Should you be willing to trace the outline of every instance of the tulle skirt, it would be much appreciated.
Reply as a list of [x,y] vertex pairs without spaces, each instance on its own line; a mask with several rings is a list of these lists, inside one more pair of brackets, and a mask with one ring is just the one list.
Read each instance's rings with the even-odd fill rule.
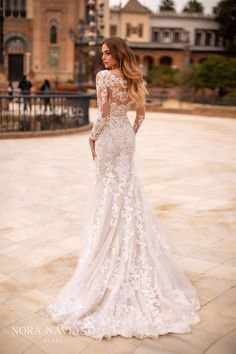
[[[134,337],[140,338],[153,337],[169,333],[191,333],[191,326],[196,324],[201,320],[196,312],[201,308],[195,289],[179,267],[171,247],[166,237],[162,234],[156,217],[144,194],[143,188],[137,175],[133,159],[135,147],[135,137],[129,124],[125,120],[122,134],[117,137],[115,133],[114,126],[106,127],[96,142],[97,158],[95,162],[94,180],[87,206],[87,215],[81,237],[83,241],[75,272],[58,294],[52,303],[42,305],[43,312],[70,334],[75,335],[86,335],[99,340],[119,335],[129,338]],[[117,129],[122,131],[122,126]]]

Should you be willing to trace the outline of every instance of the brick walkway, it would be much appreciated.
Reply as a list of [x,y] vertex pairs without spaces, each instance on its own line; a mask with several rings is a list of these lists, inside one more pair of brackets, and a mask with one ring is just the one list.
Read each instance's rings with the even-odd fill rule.
[[73,273],[79,252],[81,228],[83,224],[83,212],[91,183],[93,163],[88,146],[88,132],[69,136],[5,140],[0,140],[0,179],[1,183],[0,204],[0,238],[1,250],[0,289],[0,346],[3,353],[21,353],[36,354],[43,353],[58,354],[67,352],[71,354],[147,354],[151,353],[166,354],[232,354],[236,352],[236,274],[235,189],[236,121],[229,119],[167,114],[147,113],[147,117],[138,134],[135,160],[137,169],[143,183],[146,194],[154,209],[163,229],[176,252],[180,266],[195,286],[201,300],[202,308],[199,313],[202,321],[192,329],[192,334],[168,334],[155,339],[140,340],[117,337],[109,341],[99,342],[87,337],[75,337],[61,334],[49,319],[43,318],[39,310],[42,303],[52,299]]

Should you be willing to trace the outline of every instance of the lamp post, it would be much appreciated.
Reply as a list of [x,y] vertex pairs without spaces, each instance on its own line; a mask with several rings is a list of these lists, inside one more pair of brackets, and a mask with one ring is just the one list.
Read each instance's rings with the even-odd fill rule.
[[96,16],[96,1],[94,0],[88,0],[87,5],[88,3],[88,25],[89,29],[88,36],[88,44],[90,47],[89,53],[88,53],[90,58],[89,65],[89,83],[92,84],[93,82],[93,59],[96,54],[92,48],[95,46],[96,46],[96,33],[97,29]]
[[77,32],[76,32],[71,28],[69,29],[68,34],[71,40],[73,40],[74,44],[78,44],[79,50],[79,60],[78,75],[77,79],[78,83],[78,91],[83,91],[83,59],[82,61],[83,53],[84,33],[84,21],[85,20],[81,19],[78,21],[77,28]]
[[104,37],[103,35],[104,25],[104,0],[90,0],[88,1],[89,9],[89,17],[88,15],[89,25],[90,30],[89,37],[90,37],[89,44],[95,48],[89,52],[90,56],[94,58],[93,62],[94,62],[93,68],[95,73],[97,72],[100,66],[101,62],[101,57],[99,60],[99,53],[98,49],[100,44]]
[[[103,34],[104,28],[104,0],[99,0],[98,7],[98,15],[97,22],[96,41],[96,51],[95,49],[96,54],[95,59],[96,57],[96,72],[99,66],[98,57],[99,53],[98,49],[101,42],[104,38],[104,32]],[[101,63],[101,58],[100,61]]]
[[4,11],[3,7],[4,5],[3,0],[0,0],[0,91],[5,91],[7,87],[7,83],[6,78],[4,74]]
[[78,89],[79,91],[83,91],[83,71],[82,73],[83,68],[83,64],[82,60],[83,54],[83,48],[84,30],[84,22],[81,18],[78,22],[78,36],[79,54],[79,62],[78,79]]
[[[91,65],[91,69],[89,75],[89,81],[92,82],[92,76],[93,76],[91,63],[94,57],[97,59],[97,49],[103,36],[102,32],[104,27],[103,20],[103,12],[104,0],[87,0],[88,10],[87,24],[82,18],[78,22],[77,29],[76,33],[73,29],[69,29],[68,33],[70,37],[78,47],[79,51],[79,56],[78,79],[78,90],[83,92],[83,65],[85,53],[85,45],[88,45],[90,48],[87,53],[91,59],[89,64]],[[97,61],[95,65],[97,68]]]

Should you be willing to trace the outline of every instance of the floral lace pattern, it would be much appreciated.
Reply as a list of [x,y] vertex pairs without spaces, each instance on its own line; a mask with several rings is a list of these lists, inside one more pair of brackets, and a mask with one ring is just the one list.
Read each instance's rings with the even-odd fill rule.
[[[127,81],[123,78],[115,75],[106,70],[103,70],[98,73],[96,77],[97,105],[98,103],[97,117],[95,123],[91,132],[90,137],[95,141],[99,135],[104,127],[112,117],[126,117],[130,102],[127,91]],[[136,111],[136,117],[133,126],[133,130],[136,134],[145,117],[144,106],[139,106]]]
[[143,121],[145,117],[145,113],[144,108],[145,107],[141,106],[137,108],[136,112],[136,116],[133,127],[135,133],[137,133],[137,132]]
[[132,128],[127,116],[128,104],[126,83],[124,79],[116,77],[109,72],[103,71],[97,75],[97,84],[99,95],[99,118],[96,122],[91,133],[96,142],[97,157],[95,161],[92,195],[87,207],[88,212],[84,230],[83,241],[77,266],[73,276],[61,290],[53,302],[42,306],[43,313],[53,319],[72,335],[86,335],[100,340],[118,335],[141,338],[157,336],[170,332],[177,333],[190,333],[192,325],[201,321],[195,312],[201,307],[194,288],[178,266],[169,243],[160,230],[156,217],[145,196],[133,162],[135,147],[135,135],[141,123],[143,114],[142,109],[137,113],[136,122]]

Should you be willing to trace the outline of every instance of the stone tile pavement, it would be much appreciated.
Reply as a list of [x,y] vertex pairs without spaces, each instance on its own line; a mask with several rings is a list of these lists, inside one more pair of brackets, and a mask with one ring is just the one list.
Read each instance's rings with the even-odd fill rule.
[[[200,312],[201,322],[192,328],[192,334],[168,334],[158,338],[141,340],[116,337],[109,341],[99,341],[86,337],[75,337],[62,334],[50,320],[43,317],[39,310],[42,303],[52,299],[73,273],[79,254],[81,228],[83,224],[83,210],[87,200],[92,177],[93,164],[88,145],[88,132],[72,135],[54,137],[0,140],[0,245],[1,251],[0,272],[0,346],[2,354],[37,354],[41,353],[100,354],[236,354],[236,272],[235,195],[236,121],[232,119],[158,113],[147,113],[146,120],[138,133],[135,159],[137,169],[143,183],[145,192],[155,211],[162,228],[176,252],[179,264],[196,288],[202,305]],[[91,109],[91,118],[96,113]],[[130,120],[135,116],[131,111]]]

